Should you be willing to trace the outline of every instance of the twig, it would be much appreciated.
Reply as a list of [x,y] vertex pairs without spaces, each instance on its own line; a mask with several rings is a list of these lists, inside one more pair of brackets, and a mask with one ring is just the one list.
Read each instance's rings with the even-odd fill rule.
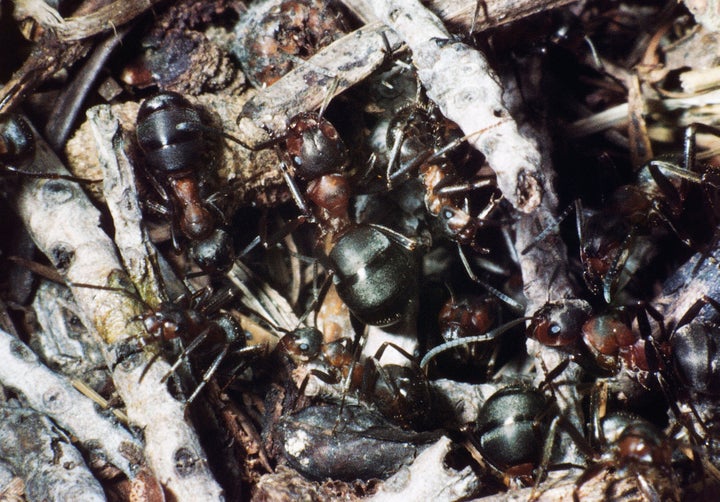
[[33,410],[4,404],[0,409],[0,459],[11,465],[14,472],[24,479],[26,497],[30,500],[62,501],[67,500],[100,501],[106,500],[102,487],[89,471],[80,453],[71,443],[69,438],[60,432],[48,418]]
[[30,407],[38,412],[50,417],[64,429],[70,432],[88,449],[105,457],[132,479],[144,461],[142,454],[142,445],[123,428],[97,412],[94,403],[76,390],[69,381],[43,365],[36,356],[27,346],[4,331],[0,331],[0,383],[21,393]]
[[75,41],[85,39],[103,32],[114,30],[126,23],[131,21],[149,9],[161,0],[119,0],[100,8],[89,14],[72,17],[64,18],[54,9],[44,2],[31,0],[15,0],[16,9],[15,14],[16,19],[32,18],[45,28],[55,32],[60,41]]
[[118,121],[109,105],[99,105],[88,110],[87,115],[96,144],[99,163],[103,173],[103,191],[115,228],[115,242],[126,269],[144,301],[155,308],[163,301],[167,300],[162,283],[156,273],[157,253],[148,236],[143,223],[143,217],[138,198],[134,195],[136,184],[135,172],[124,147],[125,142]]
[[[137,300],[114,291],[72,286],[73,293],[84,314],[85,325],[94,328],[100,338],[106,364],[112,369],[114,382],[127,407],[127,414],[132,422],[145,432],[147,460],[159,479],[178,500],[217,499],[221,497],[221,489],[212,477],[196,435],[184,418],[184,406],[170,395],[166,386],[159,383],[170,367],[165,361],[158,361],[149,368],[141,383],[140,378],[152,355],[146,351],[127,356],[128,349],[136,348],[143,333],[140,323],[134,321],[144,308]],[[99,228],[99,213],[77,185],[63,180],[26,180],[13,203],[37,245],[70,283],[117,287],[130,282],[115,252],[114,242]],[[31,168],[38,172],[64,171],[64,167],[36,132],[36,157]]]

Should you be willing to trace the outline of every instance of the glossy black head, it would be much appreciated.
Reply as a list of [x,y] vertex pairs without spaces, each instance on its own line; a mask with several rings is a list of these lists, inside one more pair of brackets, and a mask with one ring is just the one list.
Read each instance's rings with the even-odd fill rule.
[[347,167],[349,156],[347,149],[334,126],[327,120],[315,113],[307,112],[296,115],[289,123],[286,141],[287,152],[295,169],[296,176],[304,180],[312,180],[327,174],[342,172]]
[[182,95],[172,92],[163,92],[143,102],[138,113],[136,131],[138,143],[144,153],[146,162],[150,168],[157,172],[172,174],[194,169],[198,166],[203,149],[203,141],[201,129],[202,123],[198,112]]
[[715,396],[720,395],[720,351],[718,347],[718,327],[712,324],[701,322],[692,322],[679,328],[672,336],[670,340],[672,356],[676,372],[683,383],[689,390],[699,393]]
[[192,242],[190,248],[190,254],[192,258],[202,270],[208,273],[224,272],[230,269],[234,263],[235,255],[233,241],[231,235],[226,231],[220,228],[215,228],[208,237],[202,240]]
[[491,464],[504,471],[525,466],[536,467],[540,461],[548,427],[548,422],[552,418],[548,413],[548,402],[543,394],[535,390],[517,386],[513,386],[502,389],[489,397],[480,409],[474,429],[481,453]]
[[410,252],[374,227],[361,225],[353,228],[341,236],[329,254],[335,274],[334,279],[338,294],[355,316],[365,324],[379,326],[388,326],[399,322],[409,310],[414,302],[414,294],[418,286],[417,268],[414,258]]
[[21,115],[9,113],[4,113],[0,115],[0,164],[16,167],[22,166],[28,162],[34,157],[35,149],[35,140],[32,129]]

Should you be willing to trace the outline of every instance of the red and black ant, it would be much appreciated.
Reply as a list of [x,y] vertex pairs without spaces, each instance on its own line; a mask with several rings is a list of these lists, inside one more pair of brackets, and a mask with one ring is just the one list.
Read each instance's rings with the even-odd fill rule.
[[[475,236],[499,201],[493,175],[482,176],[468,182],[459,180],[454,164],[464,163],[470,156],[466,143],[469,136],[462,136],[459,128],[444,118],[434,106],[429,108],[417,106],[404,109],[397,113],[388,126],[386,142],[390,153],[387,170],[387,182],[389,188],[417,170],[425,189],[425,204],[428,212],[435,220],[442,235],[459,244],[476,246]],[[488,203],[477,216],[471,216],[467,197],[463,198],[465,207],[461,207],[461,196],[483,188],[491,189]],[[450,155],[459,148],[455,156]]]
[[221,272],[229,269],[234,260],[234,250],[231,236],[221,223],[222,219],[217,210],[201,197],[198,176],[198,170],[202,164],[203,142],[203,133],[211,129],[204,126],[199,113],[182,95],[172,92],[163,92],[144,101],[138,111],[136,133],[138,142],[149,170],[147,177],[166,205],[160,209],[170,217],[172,224],[172,241],[176,250],[182,249],[176,230],[189,242],[190,257],[206,272]]
[[[334,126],[319,113],[305,112],[290,119],[287,134],[257,148],[263,148],[282,141],[285,147],[284,154],[294,171],[292,177],[282,163],[283,172],[294,199],[303,214],[293,222],[289,222],[278,234],[285,235],[305,221],[318,222],[319,240],[324,249],[320,249],[321,261],[333,275],[333,280],[338,293],[353,314],[364,324],[387,327],[401,321],[414,304],[413,295],[408,295],[407,291],[416,291],[418,269],[412,251],[417,246],[416,242],[388,228],[370,224],[357,224],[350,218],[348,213],[352,192],[349,180],[344,174],[349,158],[348,151]],[[256,238],[242,254],[259,244],[262,239]],[[306,197],[314,203],[311,209],[305,202]]]
[[[185,402],[191,403],[222,365],[232,358],[241,358],[250,353],[258,351],[262,346],[248,344],[248,336],[236,316],[229,312],[220,309],[234,297],[229,289],[212,295],[209,289],[203,289],[191,295],[186,295],[173,302],[164,302],[156,309],[150,309],[138,317],[153,340],[159,343],[172,342],[179,339],[185,344],[178,357],[162,380],[163,383],[176,371],[185,360],[190,360],[195,366],[204,368],[202,379]],[[160,354],[158,353],[148,364],[148,368]]]
[[[633,270],[626,270],[626,265],[635,260],[634,269],[648,262],[653,246],[640,246],[639,241],[652,236],[654,229],[663,224],[691,248],[699,244],[685,232],[686,223],[682,219],[692,186],[700,186],[704,192],[702,198],[708,212],[717,220],[717,200],[720,183],[717,169],[697,161],[695,137],[698,131],[720,136],[720,129],[696,122],[686,128],[682,158],[659,158],[650,161],[638,171],[635,184],[623,185],[614,190],[606,206],[588,217],[579,206],[576,212],[580,242],[580,254],[585,282],[593,293],[602,293],[608,303],[629,278]],[[707,234],[707,228],[698,229]]]

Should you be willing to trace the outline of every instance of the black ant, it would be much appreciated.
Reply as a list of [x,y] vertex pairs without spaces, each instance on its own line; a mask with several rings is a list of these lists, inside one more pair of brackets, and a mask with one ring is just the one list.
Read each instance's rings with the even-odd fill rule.
[[44,179],[59,179],[81,183],[93,183],[98,181],[57,173],[50,172],[44,173],[26,169],[34,162],[36,153],[37,143],[33,127],[22,115],[13,113],[0,113],[0,165],[2,169],[0,173],[15,174],[26,177]]
[[[652,160],[642,167],[637,174],[636,183],[622,186],[615,189],[605,207],[587,218],[579,206],[576,212],[581,246],[580,253],[585,281],[589,289],[596,294],[601,292],[608,303],[631,272],[624,269],[633,257],[641,263],[646,263],[649,256],[637,243],[640,238],[649,234],[660,224],[664,224],[688,246],[693,247],[697,244],[686,233],[681,218],[690,193],[688,183],[701,186],[704,192],[704,202],[712,214],[716,215],[717,190],[719,186],[717,169],[697,162],[695,135],[698,131],[720,136],[720,129],[695,122],[686,128],[682,158],[679,162],[674,158],[660,158]],[[707,227],[700,230],[707,233]]]
[[190,254],[196,263],[206,272],[226,271],[234,262],[234,249],[231,235],[220,224],[216,209],[201,197],[197,172],[201,165],[203,146],[203,132],[210,130],[203,125],[199,112],[182,95],[172,92],[163,92],[144,101],[138,111],[136,132],[138,143],[144,154],[145,161],[150,169],[147,177],[167,205],[162,210],[171,217],[173,244],[176,250],[181,249],[176,230],[176,226],[190,244]]

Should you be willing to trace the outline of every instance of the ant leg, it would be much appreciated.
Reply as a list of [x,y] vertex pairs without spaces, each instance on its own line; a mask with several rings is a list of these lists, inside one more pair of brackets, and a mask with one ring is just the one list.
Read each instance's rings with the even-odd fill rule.
[[707,295],[703,295],[692,305],[680,319],[675,326],[675,330],[691,322],[698,315],[702,308],[709,304],[720,314],[720,303]]
[[287,222],[281,229],[271,236],[265,237],[258,235],[237,255],[237,259],[240,259],[249,253],[259,245],[261,245],[266,249],[278,243],[304,223],[310,221],[305,215],[301,215]]
[[493,186],[495,184],[495,180],[489,177],[485,177],[463,183],[456,184],[452,184],[453,180],[448,176],[436,184],[433,188],[433,193],[437,195],[454,195],[460,193],[468,192],[489,186]]
[[349,391],[356,366],[363,348],[364,343],[360,344],[361,340],[367,341],[367,334],[368,326],[363,324],[351,314],[350,316],[350,320],[355,332],[352,347],[351,346],[352,361],[349,368],[348,373],[343,384],[343,391],[339,408],[336,422],[332,430],[335,431],[339,425],[342,417],[342,413],[344,409],[347,394]]
[[160,383],[166,382],[173,373],[175,373],[178,368],[191,352],[192,352],[208,337],[209,333],[209,329],[206,329],[196,337],[180,354],[175,362],[170,368],[160,381]]
[[[557,231],[560,225],[569,215],[573,210],[577,210],[579,202],[575,201],[574,203],[567,206],[557,218],[556,218],[537,235],[530,244],[523,249],[520,254],[524,256],[541,242],[552,232]],[[580,231],[578,231],[579,235]]]
[[227,355],[230,347],[230,343],[226,343],[220,353],[215,358],[208,369],[204,374],[202,380],[191,395],[185,402],[186,406],[190,404],[193,401],[215,373],[224,359]]
[[507,295],[506,295],[483,280],[478,277],[472,270],[467,257],[461,246],[458,243],[457,248],[461,261],[470,279],[483,287],[507,305],[514,311],[520,313],[524,313],[524,306]]
[[701,132],[714,135],[720,137],[720,129],[713,126],[700,123],[692,123],[685,129],[684,146],[683,153],[684,167],[690,171],[694,171],[696,162],[696,136],[697,132]]
[[634,242],[638,232],[637,226],[633,226],[621,245],[620,250],[613,261],[611,266],[603,280],[603,295],[604,299],[608,304],[612,303],[612,299],[618,287],[625,265],[631,254]]
[[[2,169],[7,172],[35,179],[64,180],[84,184],[101,183],[103,179],[90,179],[57,173],[41,173],[28,171],[8,165],[4,165]],[[0,174],[2,174],[1,170]]]
[[411,363],[415,363],[415,358],[404,349],[393,342],[385,341],[379,346],[374,355],[374,359],[376,359],[379,363],[386,349],[390,347],[396,350],[400,354],[410,361]]

